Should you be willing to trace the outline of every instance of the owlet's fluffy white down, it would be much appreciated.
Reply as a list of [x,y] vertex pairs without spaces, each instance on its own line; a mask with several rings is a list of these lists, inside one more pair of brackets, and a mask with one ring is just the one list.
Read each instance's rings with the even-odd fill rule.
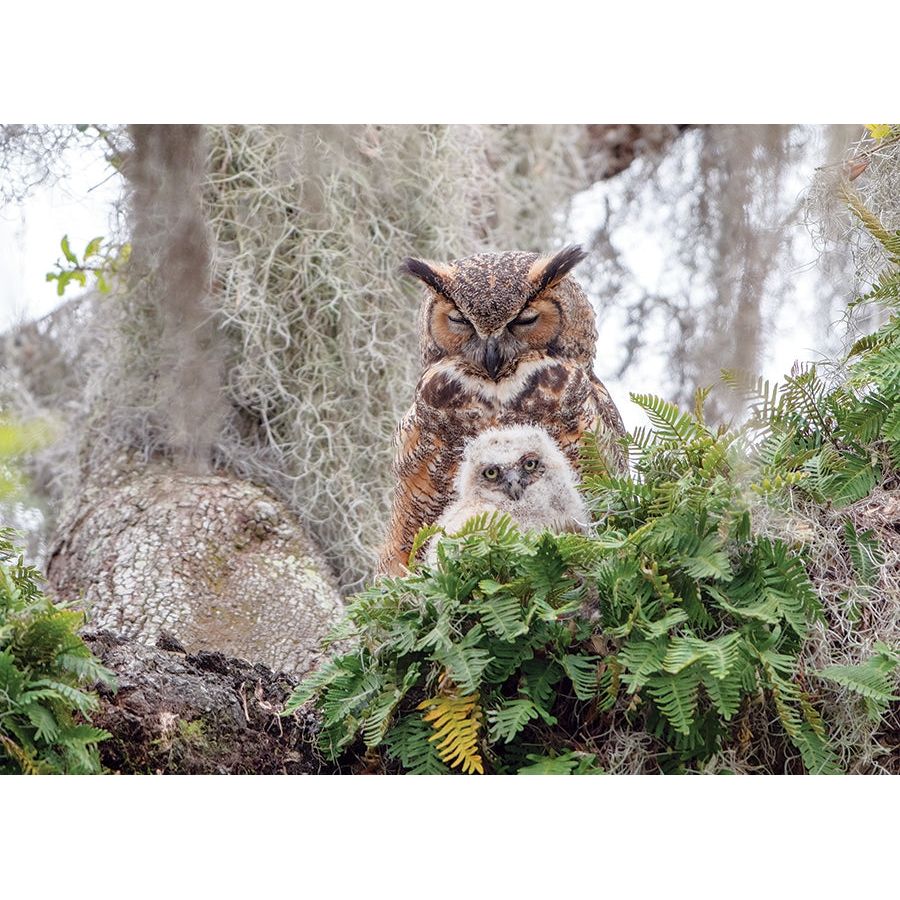
[[[523,530],[549,530],[555,532],[585,532],[590,520],[584,501],[577,489],[578,476],[556,443],[544,429],[536,426],[514,425],[485,430],[466,444],[454,485],[453,499],[437,522],[450,536],[459,531],[469,518],[483,513],[504,512]],[[432,539],[425,560],[430,564],[435,563],[437,539]]]

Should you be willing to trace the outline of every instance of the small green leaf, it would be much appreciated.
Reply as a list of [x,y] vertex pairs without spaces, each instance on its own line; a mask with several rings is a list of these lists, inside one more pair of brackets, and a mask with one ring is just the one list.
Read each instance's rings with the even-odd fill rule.
[[92,239],[87,245],[84,252],[83,257],[85,261],[91,257],[99,254],[103,239],[101,235]]
[[74,253],[71,251],[67,234],[62,239],[60,245],[65,258],[71,263],[78,265],[78,260]]

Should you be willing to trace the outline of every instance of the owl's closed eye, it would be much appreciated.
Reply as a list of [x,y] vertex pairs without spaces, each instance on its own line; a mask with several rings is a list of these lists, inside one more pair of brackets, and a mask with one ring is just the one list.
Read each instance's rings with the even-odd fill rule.
[[[457,358],[473,372],[496,381],[512,373],[519,362],[540,353],[552,355],[569,353],[584,335],[584,326],[592,317],[582,293],[573,294],[560,288],[567,274],[585,255],[580,248],[567,248],[554,256],[541,258],[533,254],[482,255],[443,265],[412,259],[406,261],[404,270],[425,282],[431,292],[423,323],[423,358],[427,364],[443,358]],[[491,271],[484,262],[501,260],[518,264],[515,268]]]

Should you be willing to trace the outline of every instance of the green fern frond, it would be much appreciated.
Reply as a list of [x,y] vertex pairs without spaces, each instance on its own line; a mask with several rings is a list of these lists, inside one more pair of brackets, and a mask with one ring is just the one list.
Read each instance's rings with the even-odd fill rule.
[[647,690],[658,708],[674,731],[685,736],[690,735],[695,719],[700,679],[699,669],[689,667],[676,676],[664,675],[652,675],[648,681]]
[[674,676],[695,663],[702,663],[713,678],[724,679],[734,667],[740,655],[741,634],[734,632],[709,641],[693,637],[673,637],[669,642],[661,669]]
[[100,729],[84,724],[76,724],[61,729],[59,737],[66,744],[94,745],[113,737],[107,730]]
[[533,658],[535,651],[533,642],[529,639],[522,639],[513,642],[499,641],[494,644],[492,648],[493,656],[484,672],[484,678],[492,684],[501,684],[518,671],[524,662]]
[[596,431],[586,431],[582,436],[579,446],[579,467],[583,478],[590,477],[603,477],[611,474],[607,455],[602,451],[600,439]]
[[677,406],[652,395],[631,393],[630,397],[633,402],[644,410],[654,427],[660,439],[678,444],[686,444],[695,439],[702,433],[702,429],[690,414],[682,412]]
[[584,774],[595,775],[604,774],[603,770],[596,765],[596,755],[577,751],[567,751],[561,754],[543,756],[532,754],[527,755],[528,764],[519,768],[516,774],[523,775],[580,775]]
[[599,668],[600,658],[596,656],[586,656],[566,654],[559,658],[559,662],[571,682],[577,699],[584,701],[593,699],[598,694],[600,674]]
[[857,532],[855,525],[851,519],[847,519],[843,526],[843,536],[861,588],[866,593],[877,584],[880,571],[885,561],[884,555],[877,537],[873,531]]
[[[900,271],[887,269],[878,276],[872,289],[857,299],[852,305],[855,306],[866,303],[877,303],[888,308],[900,306]],[[858,341],[851,350],[850,356],[856,355],[861,351],[857,349]],[[873,349],[875,345],[870,344],[863,349]]]
[[522,668],[521,692],[533,701],[538,712],[547,724],[553,724],[555,720],[550,712],[556,696],[555,686],[563,676],[563,669],[555,660],[534,658],[523,663]]
[[885,441],[894,442],[900,442],[900,405],[894,405],[888,414],[885,419],[880,437]]
[[93,657],[85,647],[83,653],[69,651],[61,654],[57,657],[58,664],[63,671],[74,675],[77,679],[86,684],[100,684],[109,689],[115,690],[117,686],[117,679],[114,673],[99,663],[97,659]]
[[701,671],[701,682],[707,695],[718,713],[727,721],[731,720],[740,708],[742,699],[745,692],[742,680],[742,674],[741,670],[735,670],[728,676],[721,678],[716,677],[708,671]]
[[651,621],[639,618],[637,622],[637,627],[640,632],[648,638],[659,638],[669,633],[672,629],[688,620],[688,614],[681,608],[675,608],[659,619]]
[[415,563],[420,553],[430,540],[437,535],[443,533],[443,528],[436,524],[432,524],[421,527],[414,537],[412,546],[408,556],[408,564],[412,567]]
[[60,699],[68,703],[80,713],[86,714],[97,709],[99,704],[96,696],[88,693],[59,680],[42,678],[33,680],[31,684],[37,688],[47,688],[55,692]]
[[850,690],[869,701],[867,707],[871,718],[878,723],[889,704],[900,700],[900,696],[893,693],[893,672],[898,664],[898,659],[892,659],[885,654],[877,652],[863,663],[851,666],[830,666],[820,670],[816,674],[820,677]]
[[474,607],[480,615],[481,621],[488,632],[507,641],[511,641],[528,631],[528,627],[524,618],[522,601],[515,594],[503,594],[503,586],[492,580],[487,579],[480,582],[479,587],[486,597]]
[[334,745],[340,747],[350,742],[354,738],[356,729],[363,718],[367,708],[384,688],[384,673],[364,669],[360,662],[352,657],[340,660],[341,671],[331,684],[322,704],[323,725],[330,730]]
[[336,680],[342,670],[336,662],[329,661],[303,680],[300,684],[296,686],[287,700],[280,715],[287,716],[296,711],[325,688]]
[[505,701],[502,707],[486,711],[490,729],[490,740],[509,743],[533,720],[540,716],[534,703],[525,697]]
[[31,702],[22,706],[22,710],[34,727],[36,739],[47,743],[53,743],[59,735],[60,729],[59,724],[50,709],[37,702]]
[[817,775],[838,775],[843,774],[839,759],[830,744],[805,722],[798,735],[794,740],[795,745],[800,751],[806,771],[810,774]]
[[758,542],[760,564],[765,596],[776,603],[781,614],[795,632],[802,638],[807,635],[809,623],[821,616],[821,607],[802,560],[790,552],[782,542],[763,539]]
[[751,416],[751,424],[758,427],[762,425],[776,426],[784,421],[784,404],[779,395],[779,387],[777,383],[770,385],[769,380],[740,370],[721,369],[721,377],[723,382],[740,396],[743,401],[749,405]]
[[364,716],[361,720],[360,728],[365,744],[368,748],[375,748],[381,743],[390,724],[390,718],[403,697],[403,692],[394,686],[390,686],[376,697]]
[[451,643],[449,647],[436,649],[434,657],[445,669],[455,685],[465,694],[473,694],[477,692],[481,683],[482,674],[490,662],[490,653],[481,643],[483,636],[483,631],[480,625],[474,625],[460,643]]
[[397,723],[386,732],[384,742],[389,757],[399,762],[405,772],[412,775],[437,775],[449,773],[449,768],[442,762],[434,743],[430,740],[434,730],[417,714],[409,714],[399,719]]
[[731,564],[722,538],[717,533],[711,533],[702,538],[691,550],[690,556],[681,556],[677,561],[688,575],[695,579],[713,579],[719,581],[729,581],[732,577]]
[[852,359],[853,357],[864,355],[884,344],[885,338],[877,332],[863,336],[855,341],[848,352],[848,358]]
[[869,495],[880,477],[880,471],[868,458],[847,454],[844,458],[842,468],[833,475],[828,487],[828,495],[833,501],[835,506],[842,507],[855,502]]
[[629,642],[617,653],[617,658],[623,669],[620,680],[629,688],[628,693],[632,694],[641,689],[647,682],[651,675],[661,671],[667,650],[668,641],[662,637],[652,641]]
[[891,412],[891,405],[890,400],[879,393],[874,393],[866,396],[853,406],[843,419],[842,426],[852,432],[856,440],[863,444],[871,443],[879,436]]

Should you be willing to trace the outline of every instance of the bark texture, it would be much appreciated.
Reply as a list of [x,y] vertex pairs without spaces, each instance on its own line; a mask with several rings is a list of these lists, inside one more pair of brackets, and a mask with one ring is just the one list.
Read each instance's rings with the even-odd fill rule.
[[338,769],[319,757],[310,741],[317,725],[313,715],[301,711],[286,719],[278,715],[295,682],[291,676],[215,653],[186,654],[172,638],[164,637],[157,648],[125,641],[109,632],[91,632],[84,636],[95,655],[118,676],[118,691],[100,690],[100,710],[91,716],[94,724],[112,733],[112,738],[99,744],[104,768],[120,774],[335,774]]
[[188,475],[166,467],[157,466],[123,471],[115,481],[86,485],[75,508],[62,520],[50,552],[48,581],[55,594],[86,609],[91,627],[109,629],[125,637],[152,645],[164,630],[172,634],[191,652],[213,650],[300,675],[319,664],[322,657],[321,641],[343,614],[343,602],[320,555],[302,526],[280,502],[254,484],[222,475]]

